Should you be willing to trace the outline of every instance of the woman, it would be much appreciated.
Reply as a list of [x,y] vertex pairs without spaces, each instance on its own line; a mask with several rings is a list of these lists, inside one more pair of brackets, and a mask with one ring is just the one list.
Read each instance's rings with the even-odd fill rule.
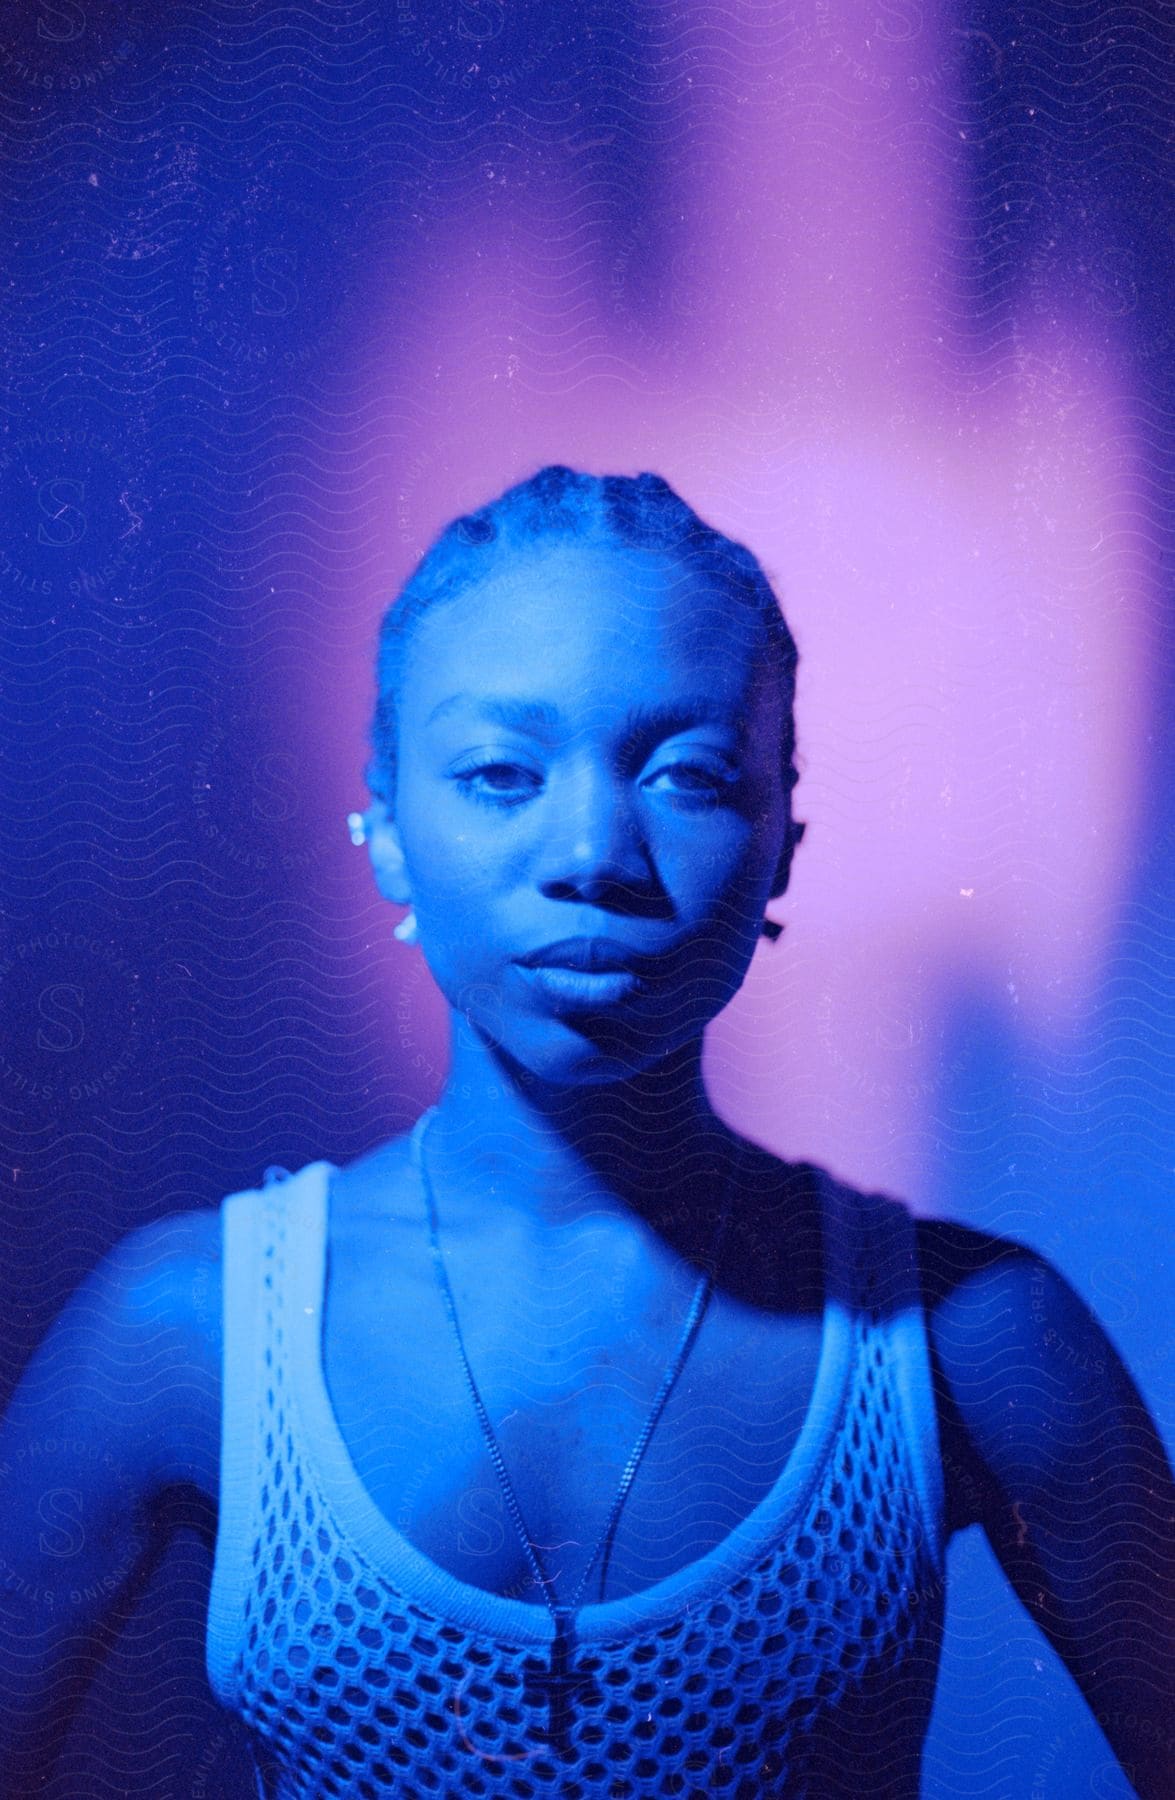
[[[6,1428],[9,1464],[38,1433],[77,1434],[77,1480],[91,1521],[94,1598],[44,1626],[29,1656],[39,1551],[33,1508],[10,1508],[6,1556],[25,1686],[12,1735],[40,1756],[65,1715],[42,1671],[80,1654],[110,1598],[146,1566],[177,1491],[218,1523],[206,1651],[214,1690],[254,1726],[278,1795],[915,1796],[940,1644],[944,1544],[952,1531],[981,1522],[1017,1594],[1068,1663],[1143,1800],[1175,1792],[1169,1743],[1172,1479],[1140,1399],[1103,1334],[1050,1267],[1016,1245],[929,1222],[739,1139],[713,1112],[700,1072],[703,1029],[738,989],[801,836],[792,815],[795,646],[755,558],[704,524],[659,477],[595,478],[551,466],[443,532],[384,621],[367,811],[351,820],[385,898],[411,910],[396,934],[419,945],[452,1013],[452,1062],[442,1096],[413,1129],[341,1171],[325,1162],[127,1240],[65,1313],[26,1380]],[[1084,1349],[1078,1379],[1046,1351],[1050,1332]]]

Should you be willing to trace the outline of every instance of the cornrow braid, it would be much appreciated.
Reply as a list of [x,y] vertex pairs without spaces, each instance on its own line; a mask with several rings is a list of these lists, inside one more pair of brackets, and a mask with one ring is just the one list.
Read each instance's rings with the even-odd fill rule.
[[367,782],[371,793],[391,807],[396,775],[397,701],[407,648],[417,622],[428,609],[453,599],[488,575],[500,560],[518,555],[546,540],[573,540],[660,551],[677,558],[686,569],[704,575],[760,614],[777,664],[783,707],[781,767],[788,790],[799,780],[795,764],[794,698],[797,649],[774,593],[758,561],[748,549],[704,522],[661,476],[647,471],[636,476],[591,475],[552,463],[478,509],[453,520],[436,538],[384,615],[379,632],[376,669],[377,700],[371,725]]

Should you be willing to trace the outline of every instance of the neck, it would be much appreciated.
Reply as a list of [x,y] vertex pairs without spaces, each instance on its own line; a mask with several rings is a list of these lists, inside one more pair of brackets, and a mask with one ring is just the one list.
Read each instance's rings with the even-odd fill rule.
[[540,1082],[487,1046],[462,1024],[455,1032],[450,1074],[428,1132],[427,1163],[453,1217],[465,1208],[484,1216],[488,1196],[515,1217],[522,1216],[539,1234],[575,1226],[590,1216],[635,1214],[657,1229],[673,1219],[676,1237],[687,1222],[707,1220],[726,1178],[736,1137],[711,1108],[702,1077],[700,1038],[668,1056],[654,1068],[607,1085],[551,1086]]

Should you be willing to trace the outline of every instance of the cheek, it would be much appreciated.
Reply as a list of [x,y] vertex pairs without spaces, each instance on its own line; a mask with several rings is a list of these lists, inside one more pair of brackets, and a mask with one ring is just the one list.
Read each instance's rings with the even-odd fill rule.
[[765,859],[761,831],[749,818],[731,813],[714,813],[691,832],[679,834],[664,845],[660,865],[667,886],[681,898],[700,910],[717,903],[723,911],[747,902],[757,893]]
[[409,765],[402,784],[398,818],[406,866],[414,895],[423,907],[433,910],[438,903],[455,904],[479,881],[479,839],[476,827],[460,813],[448,784],[424,777]]
[[466,958],[474,955],[485,932],[489,894],[483,871],[478,868],[476,857],[463,857],[450,843],[438,846],[437,854],[418,864],[412,874],[414,904],[421,929],[438,948],[444,946],[446,954],[463,953]]
[[402,827],[402,842],[424,953],[439,987],[455,1002],[458,989],[479,979],[479,970],[492,960],[494,905],[509,885],[498,848],[491,852],[475,821],[454,817],[443,796],[438,796],[435,804],[405,818]]

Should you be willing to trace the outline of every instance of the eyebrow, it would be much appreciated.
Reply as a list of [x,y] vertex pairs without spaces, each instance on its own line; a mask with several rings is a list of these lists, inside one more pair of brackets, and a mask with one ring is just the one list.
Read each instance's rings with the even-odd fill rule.
[[482,696],[466,691],[451,695],[437,704],[428,715],[427,724],[462,706],[467,706],[480,717],[505,726],[525,729],[529,727],[552,728],[559,724],[561,716],[558,709],[548,702],[531,699]]
[[[477,716],[509,728],[541,734],[556,730],[564,721],[558,706],[539,699],[486,696],[463,691],[447,697],[434,707],[425,722],[429,724],[462,705],[468,705]],[[632,738],[671,733],[702,722],[734,727],[737,721],[736,709],[711,695],[694,695],[672,702],[636,705],[626,713],[627,735]]]

